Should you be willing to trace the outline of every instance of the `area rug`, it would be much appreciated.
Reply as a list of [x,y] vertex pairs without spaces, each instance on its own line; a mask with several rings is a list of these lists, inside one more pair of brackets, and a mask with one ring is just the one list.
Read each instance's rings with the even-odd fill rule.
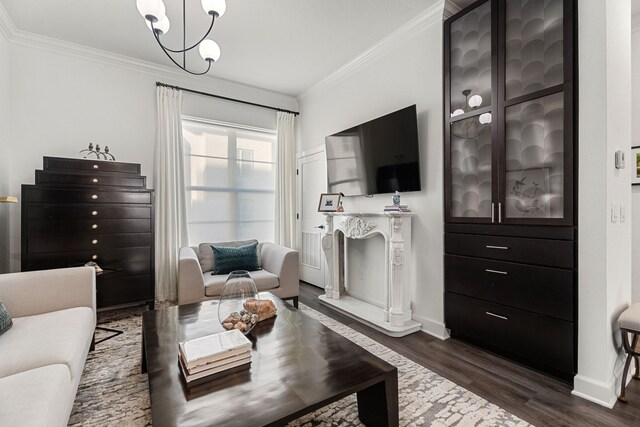
[[[146,375],[140,373],[141,335],[141,315],[143,307],[98,314],[101,326],[123,330],[123,334],[98,345],[96,351],[89,354],[70,420],[69,426],[151,426],[150,407]],[[400,426],[472,426],[483,427],[498,426],[523,427],[529,424],[506,411],[358,332],[300,303],[300,309],[306,314],[377,356],[398,368]],[[354,394],[290,423],[290,427],[343,426],[363,426],[357,416],[357,402]],[[107,333],[100,332],[98,339]]]

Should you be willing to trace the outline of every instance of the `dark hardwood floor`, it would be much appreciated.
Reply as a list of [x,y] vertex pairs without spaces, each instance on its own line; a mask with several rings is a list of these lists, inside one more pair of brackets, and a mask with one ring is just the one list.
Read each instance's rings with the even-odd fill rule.
[[392,338],[320,304],[317,297],[325,292],[320,288],[300,282],[300,302],[339,321],[377,341],[414,361],[536,426],[633,426],[640,427],[640,381],[632,380],[627,389],[628,404],[618,402],[612,410],[571,395],[571,387],[565,384],[497,356],[491,354],[456,339],[440,340],[422,332],[418,332],[402,338]]

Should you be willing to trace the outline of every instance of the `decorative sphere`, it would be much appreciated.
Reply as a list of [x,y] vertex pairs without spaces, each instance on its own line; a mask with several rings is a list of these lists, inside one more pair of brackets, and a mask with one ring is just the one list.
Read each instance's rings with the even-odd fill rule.
[[169,31],[170,25],[170,23],[168,18],[165,14],[165,16],[153,24],[153,28],[152,29],[151,21],[147,20],[146,19],[146,23],[149,29],[153,31],[154,30],[160,35],[165,34]]
[[226,10],[226,4],[225,0],[201,0],[202,7],[207,14],[214,14],[217,18],[222,17]]
[[199,52],[202,58],[207,61],[210,60],[214,61],[214,62],[218,60],[221,54],[220,46],[214,41],[210,39],[206,39],[200,44],[199,48]]
[[136,0],[136,5],[139,12],[145,19],[154,22],[161,20],[166,14],[166,9],[164,4],[162,0]]
[[479,95],[473,95],[473,96],[469,98],[468,103],[469,107],[473,108],[477,108],[478,107],[482,104],[483,100],[481,96]]

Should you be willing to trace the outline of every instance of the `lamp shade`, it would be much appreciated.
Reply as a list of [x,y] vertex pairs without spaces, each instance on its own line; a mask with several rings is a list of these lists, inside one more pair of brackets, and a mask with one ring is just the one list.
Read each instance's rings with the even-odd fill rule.
[[218,60],[221,54],[220,46],[214,41],[210,39],[206,39],[200,44],[199,48],[199,52],[202,58],[207,61],[210,60],[214,61],[214,62]]
[[153,24],[153,28],[152,29],[151,21],[147,20],[146,19],[146,23],[149,29],[153,31],[154,30],[160,35],[165,34],[169,31],[170,25],[170,23],[168,18],[165,14],[165,16]]
[[451,115],[452,117],[456,117],[456,116],[464,114],[464,110],[460,109],[456,109]]
[[151,21],[155,22],[161,20],[166,14],[166,9],[164,4],[162,0],[136,0],[136,5],[139,12],[145,19]]
[[479,116],[479,122],[482,124],[490,124],[492,121],[492,117],[491,113],[484,113]]
[[201,0],[202,6],[204,10],[207,14],[213,14],[219,17],[223,16],[226,10],[226,0]]
[[479,107],[482,103],[483,100],[481,96],[479,95],[473,95],[473,96],[469,98],[468,103],[469,107],[474,108],[475,108]]
[[17,203],[18,201],[16,197],[8,196],[0,196],[0,203]]

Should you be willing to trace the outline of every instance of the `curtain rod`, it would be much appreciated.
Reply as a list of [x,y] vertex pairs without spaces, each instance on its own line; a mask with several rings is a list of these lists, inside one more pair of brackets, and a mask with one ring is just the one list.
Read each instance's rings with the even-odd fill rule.
[[179,90],[196,94],[204,96],[212,97],[224,100],[231,101],[253,106],[270,109],[278,111],[290,113],[297,116],[301,113],[294,111],[292,111],[267,105],[250,102],[222,96],[195,90],[184,88],[179,86],[171,85],[159,82],[156,82],[156,86],[166,87]]

